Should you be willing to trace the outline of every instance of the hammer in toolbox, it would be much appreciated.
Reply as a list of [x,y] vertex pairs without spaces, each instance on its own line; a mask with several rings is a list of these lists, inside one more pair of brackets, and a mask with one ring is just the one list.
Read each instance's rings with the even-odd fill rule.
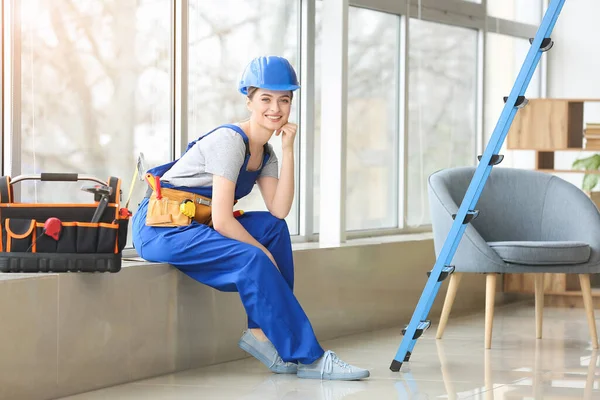
[[112,188],[105,185],[96,184],[94,185],[86,185],[81,188],[81,190],[94,194],[94,198],[97,199],[99,198],[99,202],[91,221],[93,223],[99,223],[104,213],[109,202],[109,197],[112,193]]

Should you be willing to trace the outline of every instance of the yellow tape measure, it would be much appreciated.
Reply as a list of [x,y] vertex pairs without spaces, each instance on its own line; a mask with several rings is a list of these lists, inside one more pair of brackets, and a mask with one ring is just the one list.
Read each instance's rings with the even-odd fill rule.
[[195,203],[190,200],[184,200],[180,205],[180,212],[184,215],[192,219],[195,215]]

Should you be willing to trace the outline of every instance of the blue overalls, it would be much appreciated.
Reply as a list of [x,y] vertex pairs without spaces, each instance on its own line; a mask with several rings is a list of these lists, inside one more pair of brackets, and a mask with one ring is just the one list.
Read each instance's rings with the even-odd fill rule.
[[[286,222],[273,216],[268,212],[247,212],[237,219],[251,235],[271,252],[280,270],[271,261],[262,250],[252,245],[225,237],[209,226],[193,221],[190,225],[182,227],[150,227],[145,224],[148,198],[144,198],[132,220],[133,245],[144,260],[171,264],[195,280],[224,292],[238,292],[248,316],[248,328],[261,328],[273,344],[284,361],[310,364],[322,356],[324,352],[317,340],[307,317],[293,293],[294,272],[291,242]],[[249,156],[248,151],[236,184],[235,199],[239,200],[250,193],[261,171],[247,171]],[[212,187],[177,187],[161,182],[161,186],[189,191],[212,199]],[[175,164],[177,160],[149,170],[154,176],[161,176]],[[240,127],[233,125],[223,125],[238,132],[248,147],[248,138]],[[187,145],[186,153],[199,140],[214,132],[217,128]],[[262,166],[266,165],[269,156],[265,150]]]

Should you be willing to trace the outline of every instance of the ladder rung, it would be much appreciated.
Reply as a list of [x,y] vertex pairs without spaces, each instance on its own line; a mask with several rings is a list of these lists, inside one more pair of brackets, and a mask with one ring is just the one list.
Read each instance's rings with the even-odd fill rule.
[[[424,320],[426,321],[421,321],[418,325],[414,335],[413,340],[417,339],[430,327],[431,323],[429,320]],[[405,335],[407,327],[406,327],[402,330],[402,334]]]
[[[528,99],[524,96],[518,96],[515,105],[516,108],[521,108],[525,107],[528,103]],[[508,98],[509,97],[505,96],[503,98],[505,103],[507,102]]]
[[[455,266],[451,265],[453,266],[446,266],[442,268],[442,271],[438,279],[438,282],[441,282],[445,280],[450,275],[455,271]],[[428,271],[427,274],[428,278],[431,274],[431,271]]]
[[[496,165],[500,164],[503,160],[504,159],[504,155],[500,155],[496,154],[494,155],[493,155],[488,165]],[[482,155],[479,155],[478,157],[478,161],[481,161],[482,157]]]
[[[551,38],[547,37],[549,38],[544,38],[540,47],[541,52],[545,52],[551,49],[552,48],[554,43]],[[533,44],[534,38],[529,38],[530,45],[531,44]]]
[[[473,220],[478,217],[479,213],[479,210],[469,210],[467,213],[463,222],[463,224],[465,224],[469,223]],[[456,218],[456,214],[452,214],[452,218],[454,219]]]

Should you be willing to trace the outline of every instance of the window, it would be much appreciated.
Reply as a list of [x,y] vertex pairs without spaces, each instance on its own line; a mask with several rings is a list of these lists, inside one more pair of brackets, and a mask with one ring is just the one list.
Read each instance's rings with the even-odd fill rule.
[[[137,156],[143,151],[148,168],[171,161],[176,134],[172,125],[173,109],[173,33],[176,28],[172,0],[139,0],[132,2],[69,0],[18,0],[21,9],[19,74],[16,89],[20,110],[21,173],[26,174],[46,172],[77,172],[104,178],[115,175],[123,179],[123,203],[126,199]],[[348,31],[348,84],[346,170],[346,230],[354,231],[429,225],[427,177],[438,169],[477,163],[478,30],[415,18],[409,20],[410,38],[407,55],[400,53],[400,16],[353,6],[349,8]],[[221,124],[241,122],[249,116],[244,97],[236,89],[242,70],[251,59],[260,55],[280,55],[289,59],[300,77],[300,0],[188,0],[187,92],[187,124],[182,129],[190,141]],[[530,45],[527,39],[486,32],[484,111],[484,145],[489,139],[503,107],[502,97],[508,95]],[[313,191],[315,232],[319,228],[320,154],[320,149],[321,87],[321,1],[316,1],[315,72],[315,131]],[[20,183],[23,202],[90,202],[91,195],[78,189],[82,184],[26,182]],[[539,25],[542,14],[542,0],[486,0],[488,16],[529,24]],[[407,155],[406,165],[399,164],[400,122],[400,65],[405,56],[409,61]],[[267,210],[257,187],[235,207],[244,210]],[[527,152],[502,152],[507,156],[502,166],[530,165]],[[299,205],[297,192],[287,221],[292,235],[299,232]],[[542,95],[539,65],[525,96],[530,98]],[[133,213],[147,186],[139,181],[129,206]],[[300,180],[300,129],[296,139],[295,180],[298,188]],[[290,121],[300,123],[299,95],[296,91]],[[407,215],[399,221],[400,196],[406,194]],[[281,161],[281,138],[273,136],[271,143]],[[478,10],[482,7],[455,3],[456,10]],[[403,189],[398,186],[405,167],[408,178]],[[485,30],[484,20],[472,24]],[[509,23],[502,32],[513,32]],[[437,18],[434,11],[424,17]]]
[[412,227],[430,223],[427,187],[427,178],[435,171],[444,168],[467,165],[474,165],[477,160],[476,148],[477,50],[477,31],[414,19],[410,19],[409,66],[409,83],[408,182],[408,203],[407,224]]
[[537,25],[541,22],[542,12],[542,0],[487,0],[487,13],[489,16],[499,18]]
[[[189,47],[188,60],[189,66],[188,137],[192,140],[219,125],[226,123],[236,123],[247,119],[249,115],[245,102],[245,97],[237,91],[237,84],[244,68],[252,58],[262,55],[277,55],[285,57],[290,61],[299,76],[299,1],[263,0],[240,1],[236,0],[189,0]],[[257,185],[254,190],[237,204],[236,208],[248,210],[267,210]],[[296,193],[293,206],[286,221],[292,234],[298,234],[298,202]],[[298,96],[296,91],[294,98],[290,122],[299,123]],[[270,142],[273,146],[281,164],[281,138],[274,135]],[[296,183],[298,182],[299,160],[298,148],[299,134],[296,135]]]
[[[346,230],[359,230],[397,227],[398,219],[398,111],[398,82],[399,16],[353,7],[349,7],[348,25],[348,102],[347,109]],[[319,217],[320,120],[321,110],[319,65],[320,61],[320,2],[317,2],[316,65],[316,92],[315,173],[314,183],[315,187],[315,228],[318,229]]]
[[[172,146],[170,91],[171,87],[171,0],[141,0],[134,2],[59,0],[21,0],[21,7],[21,134],[21,168],[23,174],[47,172],[76,172],[106,179],[111,175],[123,179],[123,197],[125,202],[138,154],[143,151],[148,165],[156,165],[171,160]],[[24,202],[91,202],[92,195],[79,190],[81,183],[20,182]],[[145,190],[145,185],[138,181],[134,204],[138,202]],[[132,202],[130,209],[136,208]]]
[[[486,38],[487,46],[485,62],[486,69],[485,80],[485,107],[484,136],[486,146],[497,124],[504,105],[503,97],[509,95],[514,85],[530,47],[529,41],[525,39],[492,33],[488,33]],[[529,168],[533,163],[533,153],[528,151],[506,151],[506,139],[499,154],[504,154],[505,158],[499,166],[504,167]],[[541,96],[540,62],[535,71],[525,93],[526,98],[535,98]]]

